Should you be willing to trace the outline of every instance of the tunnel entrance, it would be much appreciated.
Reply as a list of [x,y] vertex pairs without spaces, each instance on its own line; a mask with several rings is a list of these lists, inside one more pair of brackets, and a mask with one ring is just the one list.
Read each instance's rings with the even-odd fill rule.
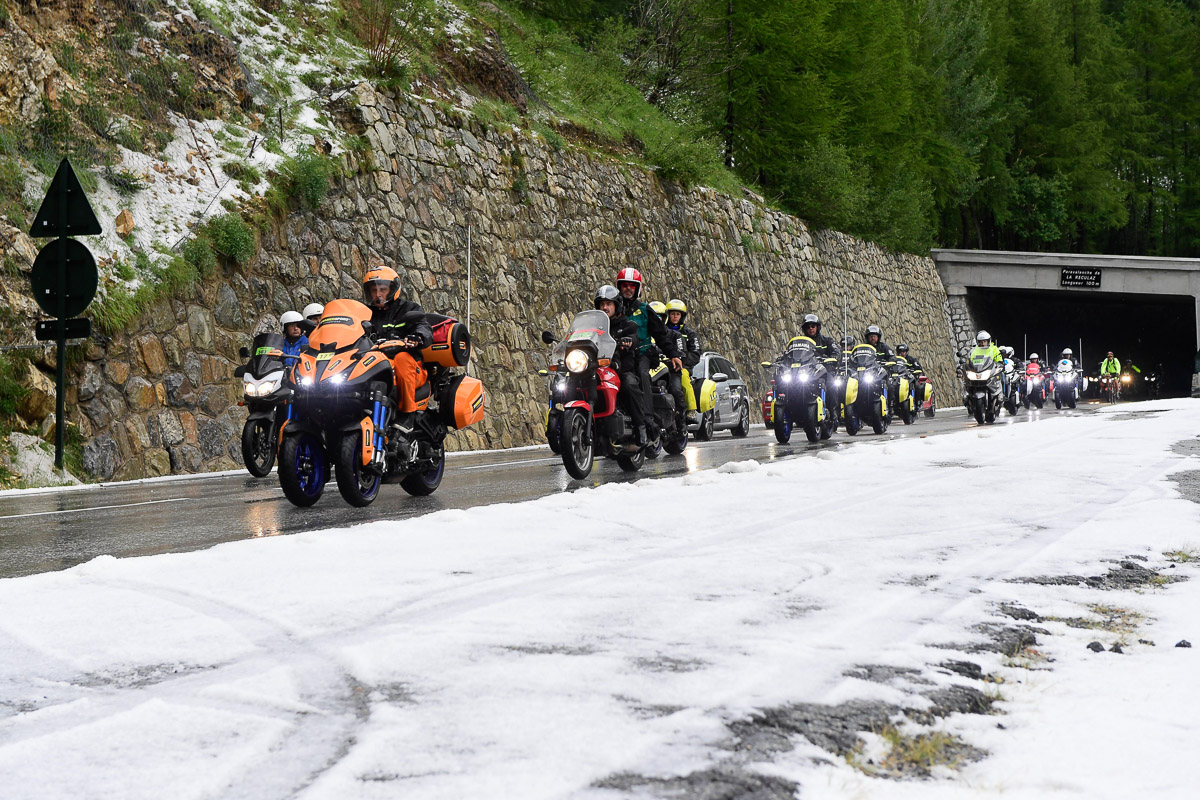
[[968,287],[967,304],[975,323],[992,334],[997,344],[1012,346],[1021,358],[1031,352],[1053,357],[1067,346],[1079,354],[1082,339],[1082,364],[1087,375],[1096,375],[1108,349],[1124,364],[1135,363],[1146,377],[1161,363],[1163,374],[1163,396],[1189,396],[1196,350],[1196,302],[1194,297],[1112,293],[1056,292]]

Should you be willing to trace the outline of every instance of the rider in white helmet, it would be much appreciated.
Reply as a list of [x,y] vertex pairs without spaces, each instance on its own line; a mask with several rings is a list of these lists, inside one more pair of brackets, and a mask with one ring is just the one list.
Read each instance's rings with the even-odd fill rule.
[[315,325],[319,320],[324,308],[323,304],[315,303],[311,303],[306,305],[302,312],[305,319]]
[[285,355],[298,356],[303,348],[307,345],[308,341],[302,330],[304,319],[298,311],[288,311],[280,316],[280,322],[286,342],[283,351]]

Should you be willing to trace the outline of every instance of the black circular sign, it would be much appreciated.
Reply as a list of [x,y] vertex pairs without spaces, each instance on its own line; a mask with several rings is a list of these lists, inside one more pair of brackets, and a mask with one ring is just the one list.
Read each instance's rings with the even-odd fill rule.
[[[82,312],[94,298],[98,283],[98,274],[94,258],[86,246],[74,239],[60,238],[49,243],[38,253],[32,269],[31,282],[36,303],[49,315],[66,319],[74,317]],[[59,284],[59,256],[65,257],[64,283]],[[58,308],[60,294],[64,295],[62,309]]]

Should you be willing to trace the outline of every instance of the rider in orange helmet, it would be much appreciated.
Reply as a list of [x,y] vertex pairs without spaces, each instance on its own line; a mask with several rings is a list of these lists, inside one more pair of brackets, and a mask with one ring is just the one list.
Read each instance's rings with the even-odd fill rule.
[[418,410],[414,392],[428,379],[420,359],[420,350],[432,342],[432,332],[421,306],[414,302],[400,298],[400,279],[396,271],[388,267],[372,267],[363,277],[364,302],[372,309],[373,336],[380,342],[396,342],[381,349],[392,359],[401,417],[397,420],[403,424],[405,416]]

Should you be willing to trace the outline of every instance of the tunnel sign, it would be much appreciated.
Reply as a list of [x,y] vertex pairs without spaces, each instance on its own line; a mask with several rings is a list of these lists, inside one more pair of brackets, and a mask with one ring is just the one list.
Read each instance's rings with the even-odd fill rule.
[[1072,288],[1101,288],[1101,268],[1062,268],[1060,276],[1060,286]]

